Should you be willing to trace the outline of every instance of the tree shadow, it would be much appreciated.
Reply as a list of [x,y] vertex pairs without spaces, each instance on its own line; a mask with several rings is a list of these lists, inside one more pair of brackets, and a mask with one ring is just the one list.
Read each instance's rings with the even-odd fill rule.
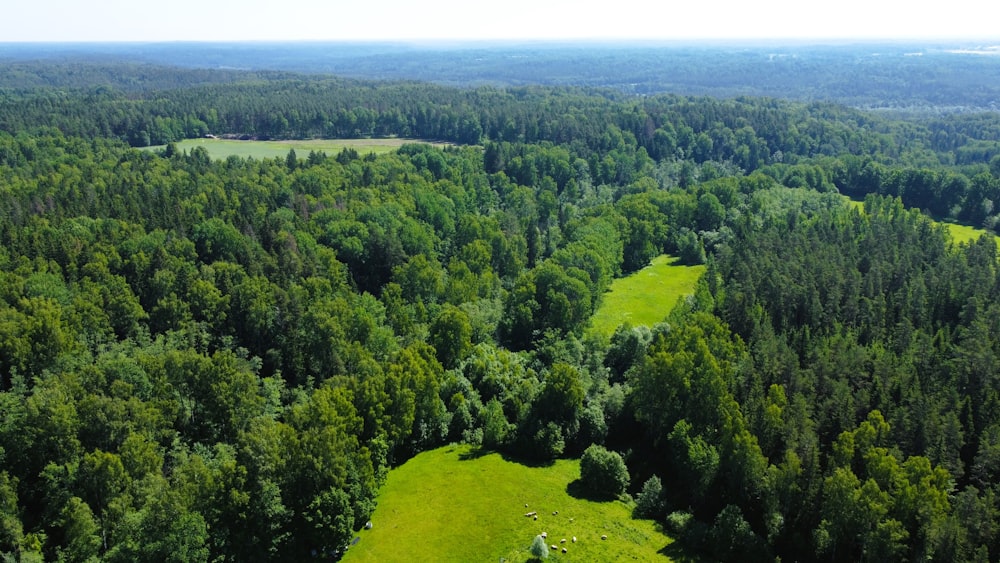
[[459,454],[458,458],[462,461],[466,461],[475,460],[495,452],[481,447],[474,447],[464,452]]
[[550,467],[554,465],[555,460],[540,460],[532,458],[516,456],[506,453],[501,453],[504,460],[509,462],[518,464],[526,467],[537,468]]
[[459,454],[458,458],[462,461],[466,461],[475,460],[491,454],[497,453],[506,461],[528,467],[535,468],[551,467],[555,462],[555,460],[541,460],[525,457],[516,456],[505,452],[484,448],[480,446],[470,448],[468,451]]
[[566,493],[577,499],[586,500],[596,502],[609,502],[617,499],[615,496],[596,492],[585,486],[581,479],[576,479],[568,484],[566,488]]
[[674,542],[659,550],[658,553],[666,556],[672,560],[681,563],[703,563],[706,559],[698,555],[693,553],[682,545],[681,542],[675,540]]

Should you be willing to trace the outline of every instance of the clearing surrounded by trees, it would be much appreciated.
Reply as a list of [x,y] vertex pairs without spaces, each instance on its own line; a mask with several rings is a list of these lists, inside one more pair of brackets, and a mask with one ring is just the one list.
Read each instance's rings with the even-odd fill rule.
[[609,291],[603,295],[603,301],[591,320],[591,330],[610,337],[617,327],[626,322],[634,326],[643,325],[651,326],[663,320],[681,297],[693,293],[697,281],[705,270],[705,265],[689,266],[677,264],[677,259],[669,255],[662,255],[653,259],[651,264],[627,277],[615,279]]
[[[195,147],[204,147],[212,158],[221,160],[233,155],[248,158],[262,159],[271,158],[284,158],[291,149],[295,149],[299,158],[305,158],[310,151],[324,152],[332,156],[347,148],[356,150],[361,155],[372,153],[381,154],[390,152],[407,143],[428,143],[427,141],[394,137],[390,138],[334,139],[288,140],[247,140],[212,138],[187,139],[176,143],[176,147],[182,151],[189,151]],[[148,149],[162,149],[165,145],[159,145]],[[443,146],[440,142],[431,144]]]
[[[348,563],[375,561],[491,561],[523,562],[532,559],[528,549],[536,535],[546,533],[548,542],[567,548],[567,552],[551,551],[548,561],[668,561],[663,552],[672,542],[652,520],[634,520],[631,516],[632,505],[618,501],[598,502],[572,496],[566,488],[580,477],[578,460],[559,459],[547,467],[530,467],[506,460],[498,454],[477,455],[479,450],[463,445],[447,446],[420,454],[391,472],[378,498],[378,505],[372,517],[373,528],[356,533],[361,540],[349,550],[343,560]],[[560,543],[560,538],[577,538],[577,542]],[[537,511],[537,520],[525,514]]]

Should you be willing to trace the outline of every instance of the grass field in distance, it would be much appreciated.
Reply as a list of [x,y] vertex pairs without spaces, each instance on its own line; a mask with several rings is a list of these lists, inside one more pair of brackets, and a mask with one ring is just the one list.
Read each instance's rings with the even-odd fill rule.
[[[957,244],[978,240],[982,236],[989,233],[986,230],[960,224],[947,222],[949,223],[942,223],[948,228],[952,241]],[[993,235],[996,242],[1000,246],[1000,237]]]
[[694,293],[695,284],[705,270],[705,266],[687,266],[676,264],[677,259],[668,255],[662,255],[653,259],[650,265],[626,277],[617,279],[613,282],[609,292],[604,294],[602,304],[592,317],[590,330],[609,336],[613,333],[618,326],[626,322],[634,326],[644,325],[651,326],[663,320],[675,305],[680,297]]
[[[971,241],[978,240],[982,235],[990,234],[986,230],[966,225],[950,222],[935,221],[935,223],[944,225],[948,229],[952,242],[956,244],[966,243]],[[860,211],[864,211],[864,203],[853,199],[847,199],[850,206]],[[1000,237],[993,235],[996,243],[1000,246]]]
[[[630,505],[618,501],[598,502],[572,497],[566,487],[579,478],[579,460],[557,460],[552,466],[530,467],[505,460],[498,454],[476,455],[477,450],[465,445],[453,445],[422,453],[391,471],[378,497],[378,505],[372,517],[373,529],[358,531],[359,542],[350,548],[342,560],[347,563],[401,561],[465,562],[470,561],[521,563],[532,559],[528,549],[534,537],[542,532],[547,532],[547,544],[559,546],[550,552],[547,561],[653,561],[663,563],[671,561],[663,551],[673,542],[650,520],[632,520]],[[537,520],[524,514],[537,511]]]
[[[259,160],[271,158],[285,158],[290,149],[294,149],[298,158],[305,159],[310,151],[324,152],[330,156],[334,156],[345,148],[352,148],[362,155],[373,153],[379,154],[390,152],[407,143],[421,143],[426,141],[397,138],[373,139],[326,139],[269,141],[199,138],[180,141],[175,144],[180,151],[189,151],[198,145],[204,147],[211,158],[221,160],[233,155],[246,158],[251,157]],[[165,146],[146,147],[147,150],[159,150]],[[442,143],[431,143],[442,147]]]

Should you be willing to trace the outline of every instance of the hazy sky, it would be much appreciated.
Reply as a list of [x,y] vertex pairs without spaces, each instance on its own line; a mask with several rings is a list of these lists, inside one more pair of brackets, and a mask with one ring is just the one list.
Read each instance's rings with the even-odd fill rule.
[[0,41],[331,40],[482,39],[590,39],[897,38],[1000,39],[1000,2],[993,0],[906,1],[902,0],[839,0],[820,3],[797,0],[488,0],[169,0],[10,0],[0,14]]

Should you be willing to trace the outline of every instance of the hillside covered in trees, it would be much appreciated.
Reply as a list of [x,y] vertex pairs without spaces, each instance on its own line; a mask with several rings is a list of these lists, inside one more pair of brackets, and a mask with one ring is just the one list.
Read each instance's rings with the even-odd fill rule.
[[[944,40],[842,40],[812,41],[766,40],[670,41],[542,41],[254,42],[82,43],[48,44],[0,43],[0,62],[11,61],[7,69],[0,68],[0,87],[91,85],[112,84],[127,89],[172,87],[155,76],[165,66],[199,70],[199,82],[230,81],[235,69],[273,74],[282,73],[330,74],[364,80],[415,80],[449,86],[470,87],[489,85],[508,87],[533,85],[607,88],[636,95],[676,94],[714,97],[769,96],[808,102],[833,102],[853,107],[912,112],[946,113],[1000,109],[1000,67],[996,64],[997,46],[979,38]],[[102,81],[94,82],[80,67],[95,64],[102,67]],[[42,72],[24,71],[23,62],[46,61],[50,68]],[[124,76],[114,69],[123,63],[138,67]]]
[[[299,75],[143,68],[142,89],[93,85],[103,73],[62,82],[68,68],[33,62],[20,70],[43,83],[0,89],[0,552],[13,561],[264,561],[335,557],[370,516],[389,468],[441,443],[466,442],[536,464],[583,453],[596,444],[622,456],[638,516],[656,519],[690,551],[723,560],[995,560],[1000,554],[1000,285],[993,237],[957,246],[936,219],[995,229],[1000,221],[1000,119],[994,112],[902,120],[832,104],[745,97],[632,96],[615,90],[541,86],[465,88]],[[621,326],[610,339],[584,331],[612,280],[639,269],[664,252],[707,267],[696,292],[651,327]],[[283,159],[211,158],[202,148],[179,152],[174,141],[209,134],[264,138],[397,136],[451,141],[447,149],[414,142],[386,155],[290,153]],[[140,69],[115,66],[115,82]],[[842,193],[865,202],[862,210],[845,204]]]

